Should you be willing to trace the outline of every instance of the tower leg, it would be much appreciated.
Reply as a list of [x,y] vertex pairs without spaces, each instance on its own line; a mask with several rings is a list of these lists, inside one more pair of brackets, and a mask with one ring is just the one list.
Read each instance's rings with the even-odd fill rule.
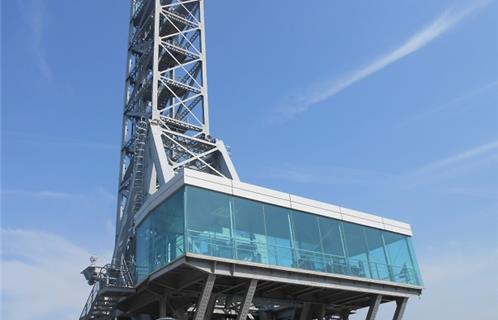
[[349,320],[350,312],[351,311],[346,310],[342,312],[341,312],[340,316],[340,320]]
[[302,306],[301,312],[299,318],[299,320],[307,320],[311,319],[311,307],[312,307],[310,303],[304,303],[303,308]]
[[257,285],[257,280],[252,279],[247,289],[243,300],[237,317],[237,320],[246,320],[256,289]]
[[409,298],[400,298],[396,300],[396,309],[394,315],[393,320],[400,320],[402,319],[407,305],[408,299]]
[[382,296],[381,295],[377,295],[373,297],[372,296],[371,302],[368,313],[366,319],[367,320],[374,320],[376,317],[382,298]]
[[214,286],[216,276],[213,274],[209,274],[207,278],[202,292],[199,298],[197,306],[197,310],[194,317],[194,320],[204,320],[206,312],[211,296],[212,291]]
[[167,305],[166,296],[165,298],[164,296],[159,299],[159,316],[160,318],[164,318],[167,317]]
[[217,299],[215,295],[212,295],[210,299],[205,313],[204,320],[210,320],[214,310],[216,302]]

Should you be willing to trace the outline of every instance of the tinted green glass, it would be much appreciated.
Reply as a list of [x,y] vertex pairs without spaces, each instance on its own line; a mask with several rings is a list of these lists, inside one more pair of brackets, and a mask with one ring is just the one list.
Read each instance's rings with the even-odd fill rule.
[[382,233],[380,230],[367,227],[363,227],[365,233],[365,237],[368,250],[368,256],[371,274],[373,278],[383,280],[390,280],[391,276],[390,271],[388,267],[388,262],[384,246],[382,237]]
[[412,240],[412,238],[408,237],[406,238],[409,249],[409,251],[410,255],[413,266],[413,273],[415,276],[412,282],[409,282],[413,284],[418,284],[422,285],[423,281],[422,277],[420,273],[419,266],[415,252]]
[[184,254],[184,219],[183,210],[184,206],[182,189],[151,211],[147,218],[140,225],[137,229],[136,244],[137,248],[136,275],[138,282],[152,272],[169,263]]
[[324,256],[325,268],[327,272],[344,274],[348,274],[348,266],[345,258],[346,254],[345,255],[341,226],[341,222],[337,220],[323,217],[319,217],[319,226],[323,250]]
[[232,207],[234,226],[235,253],[237,259],[241,260],[268,263],[268,258],[265,227],[264,222],[263,204],[257,202],[239,198],[232,198]]
[[136,253],[135,276],[137,281],[141,281],[151,272],[150,267],[149,255],[150,249],[149,250],[150,242],[150,219],[145,219],[140,225],[137,229],[136,234]]
[[198,188],[186,187],[186,194],[187,199],[186,210],[186,217],[187,231],[191,239],[189,243],[189,250],[192,252],[227,258],[234,258],[231,228],[230,196],[220,193]]
[[192,253],[272,265],[370,278],[401,283],[422,284],[410,237],[360,225],[280,207],[199,188],[189,186],[180,190],[151,211],[136,230],[136,274],[138,281],[184,254],[185,241],[188,252]]
[[383,235],[387,250],[393,278],[392,280],[397,282],[414,283],[418,282],[416,269],[412,260],[407,239],[405,236],[391,232],[383,231]]
[[208,233],[214,236],[218,235],[230,237],[231,233],[230,229],[231,225],[230,216],[230,197],[224,194],[212,192],[204,189],[187,187],[187,209],[186,213],[187,229]]
[[344,235],[349,267],[350,268],[349,272],[355,276],[366,277],[371,277],[369,270],[368,261],[367,250],[363,228],[362,226],[349,223],[343,223]]
[[267,235],[268,251],[268,258],[270,264],[290,267],[294,265],[294,257],[292,247],[289,210],[280,207],[269,205],[264,205],[264,209]]
[[321,245],[320,236],[320,232],[318,226],[318,218],[317,216],[297,211],[292,211],[292,223],[294,239],[296,266],[301,268],[319,271],[324,271],[324,265]]

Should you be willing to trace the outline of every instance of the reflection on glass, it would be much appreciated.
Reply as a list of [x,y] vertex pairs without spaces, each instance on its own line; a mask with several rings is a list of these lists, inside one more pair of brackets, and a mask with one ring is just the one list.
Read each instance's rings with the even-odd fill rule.
[[264,211],[266,226],[269,264],[287,267],[292,267],[294,264],[294,260],[292,248],[290,221],[289,210],[279,207],[264,204]]
[[184,254],[184,239],[183,192],[178,192],[154,209],[144,221],[138,226],[136,234],[136,246],[137,248],[135,273],[138,282],[152,272],[169,263]]
[[233,198],[232,207],[234,226],[234,236],[236,251],[235,253],[238,260],[257,262],[264,263],[268,263],[268,258],[266,236],[263,212],[263,205],[260,203],[240,198]]
[[139,281],[152,272],[176,259],[187,251],[191,253],[247,262],[347,275],[394,282],[418,285],[422,284],[421,278],[410,237],[386,231],[254,201],[195,187],[185,186],[152,211],[137,229],[136,242],[136,274]]

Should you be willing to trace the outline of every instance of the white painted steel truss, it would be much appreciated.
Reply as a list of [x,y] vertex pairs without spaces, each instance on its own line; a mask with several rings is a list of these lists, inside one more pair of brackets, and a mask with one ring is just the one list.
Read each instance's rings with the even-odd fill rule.
[[116,233],[116,242],[113,263],[120,263],[123,259],[132,260],[133,217],[150,195],[172,178],[180,168],[188,168],[231,179],[238,180],[238,176],[223,142],[210,136],[207,85],[205,38],[204,31],[204,0],[132,0],[130,24],[124,111],[123,118]]

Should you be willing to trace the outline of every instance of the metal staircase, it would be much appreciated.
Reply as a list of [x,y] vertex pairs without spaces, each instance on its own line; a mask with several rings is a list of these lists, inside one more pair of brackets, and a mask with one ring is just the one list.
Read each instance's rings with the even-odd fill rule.
[[107,265],[103,267],[90,266],[85,269],[82,273],[90,284],[93,284],[92,290],[82,311],[79,318],[81,320],[108,320],[113,318],[117,305],[121,299],[133,294],[135,291],[133,287],[133,278],[125,263],[121,263],[121,267],[116,267],[111,265]]

